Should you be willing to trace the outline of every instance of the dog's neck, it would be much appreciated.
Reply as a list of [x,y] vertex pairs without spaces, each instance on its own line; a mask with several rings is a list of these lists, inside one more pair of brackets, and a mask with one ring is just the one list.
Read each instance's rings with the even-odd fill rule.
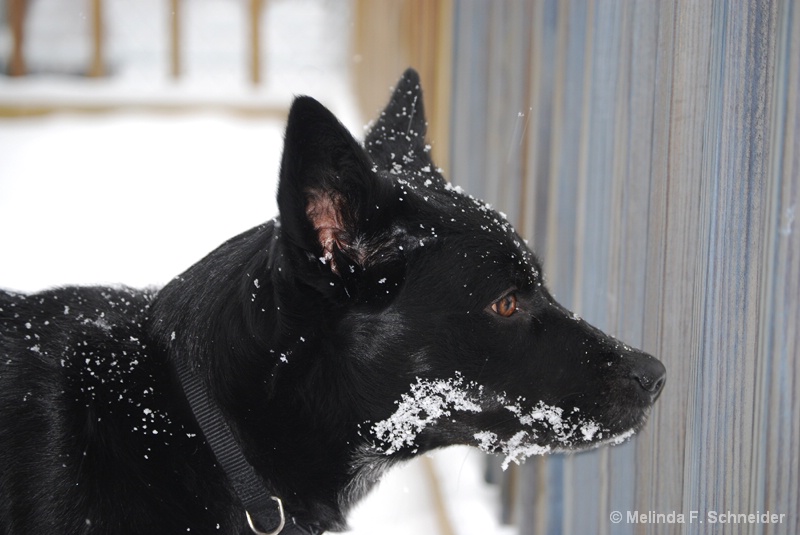
[[[153,302],[150,330],[170,355],[172,346],[184,348],[194,367],[199,368],[214,399],[220,404],[250,463],[284,501],[287,509],[301,521],[317,524],[328,530],[346,529],[345,516],[352,506],[366,495],[394,459],[376,453],[358,428],[361,417],[351,401],[334,397],[333,392],[346,392],[349,385],[338,385],[330,348],[323,331],[304,331],[310,324],[322,327],[322,323],[307,322],[308,316],[322,313],[304,308],[302,295],[313,290],[295,286],[280,247],[280,224],[276,220],[231,239],[165,287]],[[292,322],[292,316],[305,313],[303,323]],[[219,275],[208,281],[209,273]]]

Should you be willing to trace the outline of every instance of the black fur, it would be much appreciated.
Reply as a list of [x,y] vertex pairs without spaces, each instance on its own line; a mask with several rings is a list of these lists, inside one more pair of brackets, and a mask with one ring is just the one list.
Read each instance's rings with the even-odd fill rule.
[[445,182],[428,155],[421,91],[416,73],[409,69],[361,147],[328,110],[310,97],[297,98],[288,117],[278,196],[280,217],[231,239],[156,293],[122,288],[63,288],[26,296],[0,291],[0,531],[5,535],[44,533],[109,534],[246,533],[243,512],[195,423],[175,376],[174,359],[188,358],[202,373],[250,462],[299,521],[331,530],[344,529],[349,508],[367,492],[387,466],[431,449],[454,444],[473,444],[516,461],[546,450],[574,450],[623,439],[641,426],[663,383],[664,368],[657,360],[614,340],[563,309],[544,288],[540,263],[502,215]]

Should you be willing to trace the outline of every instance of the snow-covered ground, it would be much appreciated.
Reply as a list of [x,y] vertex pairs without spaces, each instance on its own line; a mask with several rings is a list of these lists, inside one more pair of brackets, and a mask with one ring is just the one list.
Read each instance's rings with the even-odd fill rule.
[[[139,286],[161,286],[226,239],[276,215],[275,193],[284,125],[282,120],[245,118],[219,112],[163,115],[123,111],[104,115],[59,114],[25,119],[0,119],[0,287],[21,291],[34,291],[56,285],[109,283]],[[186,77],[177,85],[168,78],[164,0],[106,0],[110,66],[113,76],[100,82],[63,74],[82,71],[88,52],[86,1],[82,0],[35,0],[29,18],[27,51],[33,76],[14,81],[0,75],[0,105],[36,102],[140,102],[253,103],[288,107],[292,94],[311,94],[330,107],[357,136],[361,134],[364,120],[358,113],[348,78],[351,5],[341,0],[270,0],[264,17],[265,85],[256,89],[248,85],[243,50],[246,42],[244,20],[245,2],[233,0],[195,0],[185,3]],[[350,517],[354,535],[448,534],[441,522],[446,516],[455,535],[514,533],[497,525],[497,490],[482,483],[482,454],[470,448],[452,448],[394,469]],[[7,57],[9,42],[7,31],[0,30],[0,57]],[[437,505],[437,484],[444,499],[444,510]]]

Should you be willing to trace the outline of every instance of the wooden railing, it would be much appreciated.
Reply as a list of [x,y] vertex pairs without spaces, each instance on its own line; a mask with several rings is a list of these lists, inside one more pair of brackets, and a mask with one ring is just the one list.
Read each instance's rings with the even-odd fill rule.
[[[8,16],[12,37],[12,48],[8,71],[10,76],[26,76],[27,69],[24,51],[25,39],[25,22],[29,0],[8,0]],[[91,57],[86,72],[89,77],[101,77],[106,75],[104,12],[104,0],[87,0],[89,4],[90,22]],[[262,81],[262,39],[260,26],[265,0],[247,0],[248,9],[245,15],[248,19],[249,36],[247,41],[249,78],[252,84],[259,85]],[[185,0],[165,0],[165,9],[170,19],[169,57],[170,73],[172,78],[179,79],[183,74],[182,15],[182,5]]]
[[25,17],[26,14],[27,0],[7,0],[7,14],[12,36],[12,48],[9,60],[8,74],[12,76],[22,76],[26,74],[27,70],[24,53]]
[[[179,85],[172,87],[161,96],[146,96],[141,98],[128,94],[122,96],[112,88],[101,85],[85,86],[85,91],[76,92],[72,90],[61,93],[53,91],[31,93],[10,88],[0,94],[0,117],[20,117],[67,111],[81,113],[100,113],[137,109],[159,112],[191,111],[212,109],[235,113],[242,116],[283,118],[288,110],[290,96],[246,91],[226,96],[215,92],[188,92],[183,96]],[[265,87],[262,23],[266,0],[247,0],[241,15],[246,18],[247,37],[242,42],[244,52],[242,62],[246,67],[250,86]],[[105,0],[83,0],[87,3],[89,24],[86,38],[91,45],[85,68],[78,70],[89,78],[100,79],[107,78],[109,73],[106,56],[107,44]],[[184,57],[189,53],[184,42],[184,7],[187,0],[163,0],[164,16],[169,22],[166,52],[168,69],[164,79],[179,81],[186,77]],[[20,78],[28,75],[25,47],[28,36],[25,31],[27,14],[30,0],[7,0],[7,19],[11,30],[12,44],[7,64],[7,75]]]

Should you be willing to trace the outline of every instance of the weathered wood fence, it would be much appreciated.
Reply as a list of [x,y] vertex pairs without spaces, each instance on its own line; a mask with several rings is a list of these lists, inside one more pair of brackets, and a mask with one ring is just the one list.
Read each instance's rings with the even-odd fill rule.
[[[800,228],[796,218],[800,192],[800,4],[789,0],[510,0],[502,2],[455,0],[448,3],[452,21],[439,28],[438,39],[451,42],[452,54],[440,68],[452,73],[449,97],[434,104],[447,107],[449,137],[448,170],[451,180],[505,211],[544,259],[545,271],[558,298],[594,324],[659,356],[668,368],[667,386],[646,429],[626,445],[573,456],[552,456],[528,462],[519,472],[503,474],[506,518],[517,525],[521,534],[564,533],[800,533]],[[716,513],[766,513],[784,515],[779,523],[744,520],[725,525],[709,523]],[[685,515],[685,524],[669,523],[672,512]]]

